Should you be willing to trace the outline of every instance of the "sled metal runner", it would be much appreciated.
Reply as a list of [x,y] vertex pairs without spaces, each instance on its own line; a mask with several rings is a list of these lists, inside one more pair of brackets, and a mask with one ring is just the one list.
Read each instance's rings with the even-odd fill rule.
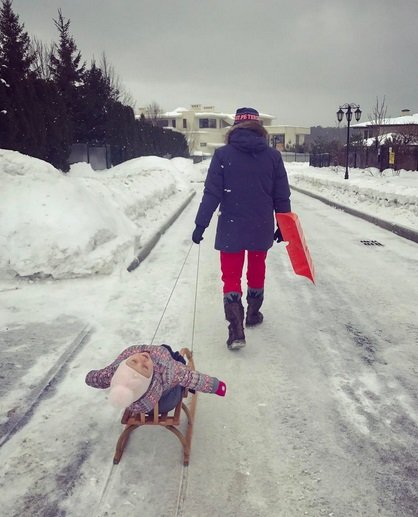
[[[190,457],[192,436],[197,398],[197,393],[190,393],[186,387],[183,392],[182,398],[174,409],[167,413],[160,413],[158,407],[158,401],[151,414],[143,413],[132,414],[129,409],[125,409],[122,417],[121,422],[125,427],[118,440],[115,453],[113,460],[113,464],[118,464],[121,458],[130,435],[132,431],[142,426],[160,426],[165,428],[175,434],[182,444],[183,450],[183,465],[188,466]],[[187,368],[195,371],[195,367],[192,352],[187,348],[182,348],[179,353],[187,359]],[[187,425],[186,432],[182,433],[179,428],[181,421],[181,411],[183,410],[187,419]],[[190,402],[188,405],[183,401],[189,398]]]

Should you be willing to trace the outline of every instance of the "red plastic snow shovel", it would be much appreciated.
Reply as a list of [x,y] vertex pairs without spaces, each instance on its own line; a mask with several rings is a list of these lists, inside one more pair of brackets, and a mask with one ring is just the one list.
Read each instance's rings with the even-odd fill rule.
[[276,220],[284,241],[288,242],[286,247],[294,272],[298,275],[306,276],[315,284],[314,275],[315,275],[314,268],[311,256],[305,240],[298,216],[292,212],[286,213],[276,213]]

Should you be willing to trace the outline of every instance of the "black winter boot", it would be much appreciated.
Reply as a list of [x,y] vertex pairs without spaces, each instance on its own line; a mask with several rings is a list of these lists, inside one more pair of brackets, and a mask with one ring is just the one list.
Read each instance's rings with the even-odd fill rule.
[[247,294],[247,304],[248,302],[246,320],[245,322],[247,327],[257,326],[263,322],[263,314],[259,310],[263,302],[264,296],[264,289],[253,289],[249,288]]
[[229,335],[227,341],[228,350],[236,350],[242,348],[246,345],[243,323],[244,321],[244,309],[239,295],[235,297],[228,296],[230,293],[224,297],[224,302],[225,316],[230,325],[228,325]]

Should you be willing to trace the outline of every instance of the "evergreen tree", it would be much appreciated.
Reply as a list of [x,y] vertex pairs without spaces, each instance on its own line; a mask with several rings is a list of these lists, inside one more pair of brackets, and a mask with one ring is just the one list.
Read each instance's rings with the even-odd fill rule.
[[51,81],[42,80],[38,78],[34,83],[33,88],[33,101],[31,111],[36,122],[36,132],[38,136],[37,148],[33,150],[31,154],[49,162],[57,168],[63,171],[67,171],[69,167],[68,162],[69,151],[68,142],[68,133],[66,125],[58,122],[63,119],[63,113],[65,113],[65,106],[61,97],[58,92],[55,84]]
[[111,147],[111,162],[114,165],[138,156],[137,149],[136,126],[134,113],[131,107],[123,105],[122,103],[112,101],[107,118],[106,135],[106,141]]
[[75,141],[75,135],[76,129],[80,122],[82,109],[80,101],[79,90],[83,83],[85,68],[85,63],[81,63],[81,54],[78,50],[75,42],[69,31],[70,25],[70,20],[65,20],[60,9],[58,11],[58,19],[54,21],[59,34],[59,42],[55,47],[51,57],[51,75],[63,102],[65,109],[57,123],[66,128],[66,144],[69,152],[71,144]]
[[78,86],[82,83],[85,67],[85,63],[80,64],[81,58],[81,53],[77,51],[77,47],[74,40],[69,31],[70,24],[70,20],[65,21],[63,16],[61,10],[58,10],[58,20],[54,20],[55,25],[58,30],[59,36],[59,44],[55,46],[54,50],[51,57],[51,72],[59,91],[65,94],[71,95],[75,93]]
[[70,33],[70,20],[65,20],[59,9],[58,19],[54,21],[59,33],[59,43],[52,46],[52,52],[39,41],[32,44],[19,19],[12,9],[12,0],[0,0],[0,146],[44,159],[63,171],[68,170],[68,158],[72,143],[79,142],[90,144],[110,144],[112,165],[143,155],[170,156],[188,156],[187,144],[182,134],[162,129],[153,125],[143,117],[137,122],[132,107],[121,101],[120,92],[121,87],[112,69],[103,57],[103,68],[97,67],[94,61],[89,70],[85,71],[85,64],[81,62],[81,55]]
[[137,134],[136,141],[136,156],[151,155],[166,157],[189,157],[189,152],[187,142],[185,138],[181,133],[161,128],[155,125],[142,114],[139,120],[136,121],[136,130]]
[[167,154],[170,154],[171,157],[183,157],[188,158],[190,157],[188,145],[185,136],[179,132],[171,131],[171,135],[168,135],[167,148]]
[[0,65],[0,147],[7,147],[7,141],[9,134],[9,128],[10,124],[9,120],[10,114],[9,92],[10,86],[2,76],[3,69]]
[[138,156],[151,155],[155,154],[155,148],[153,138],[153,127],[151,123],[147,120],[143,113],[140,118],[137,122],[137,148]]
[[22,107],[26,92],[27,81],[30,75],[30,68],[34,58],[30,51],[30,40],[28,35],[24,30],[24,25],[19,23],[19,17],[12,11],[12,0],[3,0],[0,9],[0,118],[1,125],[0,134],[0,146],[16,150],[21,150],[28,133],[28,121]]
[[106,144],[106,125],[112,99],[112,90],[109,80],[103,74],[102,70],[93,62],[90,69],[85,74],[84,83],[80,88],[80,105],[79,124],[75,130],[75,141],[93,144]]
[[24,30],[24,25],[19,23],[19,17],[12,11],[12,0],[3,0],[0,10],[0,66],[2,70],[1,76],[10,86],[15,86],[27,78],[30,73],[30,67],[34,60],[34,56],[31,52],[30,39],[28,35]]

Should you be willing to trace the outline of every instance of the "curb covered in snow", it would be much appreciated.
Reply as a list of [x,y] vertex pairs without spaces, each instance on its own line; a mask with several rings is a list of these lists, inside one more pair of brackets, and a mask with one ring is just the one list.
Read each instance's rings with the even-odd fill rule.
[[94,328],[87,323],[79,332],[66,349],[38,383],[32,387],[29,397],[23,400],[21,404],[13,410],[12,415],[5,424],[0,427],[0,448],[21,428],[27,423],[27,417],[42,398],[47,390],[55,380],[57,380],[61,372],[68,363],[68,362],[82,347],[89,339]]
[[418,243],[418,232],[412,230],[406,227],[383,220],[376,217],[357,210],[337,203],[317,194],[311,192],[291,185],[291,189],[321,201],[324,203],[336,208],[340,209],[350,214],[363,219],[369,222],[394,233],[402,237],[412,241]]
[[137,268],[140,264],[149,254],[155,246],[164,232],[168,229],[179,216],[189,203],[196,193],[195,190],[182,204],[178,209],[162,226],[158,232],[146,242],[139,253],[127,267],[127,271],[131,272]]

